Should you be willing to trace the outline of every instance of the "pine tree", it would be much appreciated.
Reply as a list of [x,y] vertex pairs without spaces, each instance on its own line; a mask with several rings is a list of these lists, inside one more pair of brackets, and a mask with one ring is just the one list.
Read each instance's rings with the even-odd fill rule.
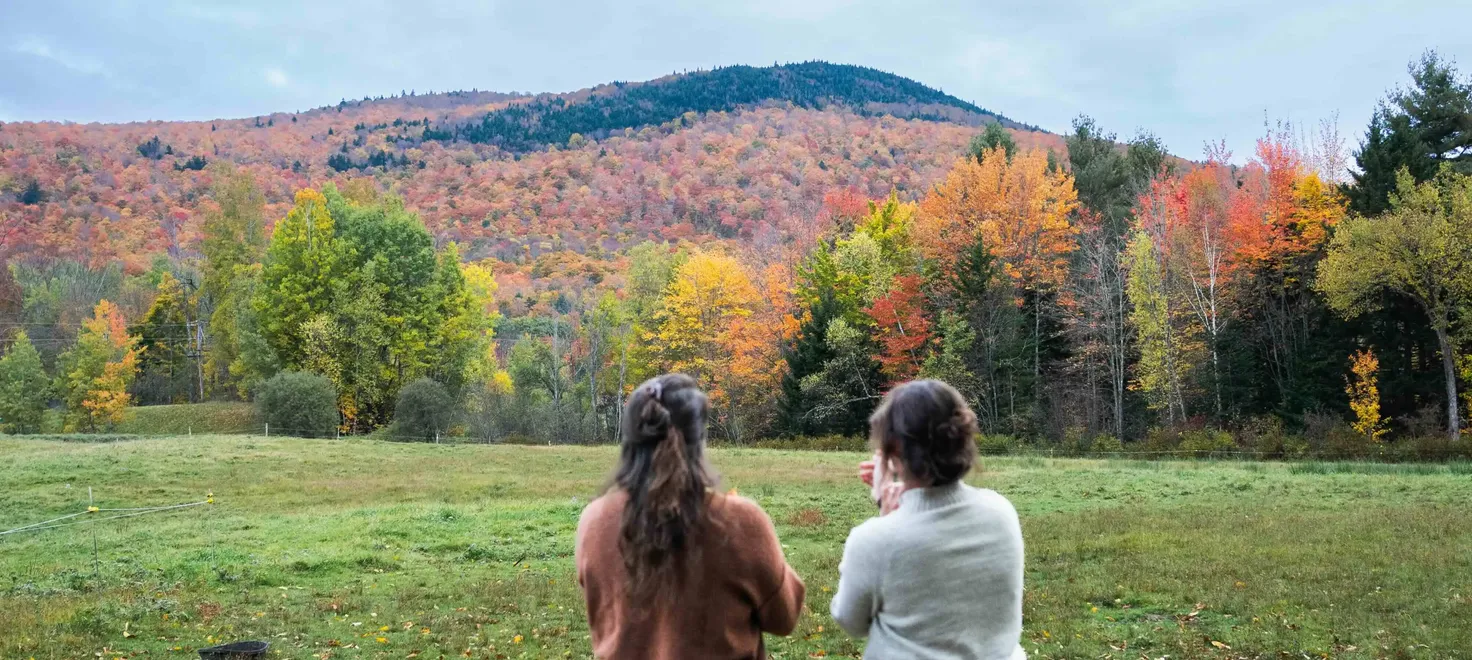
[[10,346],[0,360],[0,426],[13,433],[39,432],[51,391],[50,384],[42,363],[40,355],[24,331],[18,331]]
[[819,372],[825,363],[834,357],[826,341],[826,329],[831,322],[840,316],[840,306],[832,290],[817,292],[817,298],[809,305],[795,338],[783,351],[783,359],[787,365],[782,378],[778,405],[777,428],[784,435],[809,435],[817,432],[821,426],[808,415],[811,406],[804,396],[801,386],[803,379]]
[[1402,168],[1407,169],[1416,182],[1424,182],[1435,176],[1442,163],[1450,163],[1457,172],[1472,173],[1472,82],[1462,78],[1452,64],[1431,50],[1408,67],[1413,82],[1409,88],[1392,92],[1373,115],[1364,140],[1355,156],[1360,171],[1352,173],[1354,184],[1345,190],[1352,211],[1365,216],[1383,213],[1390,208],[1389,198],[1397,189],[1396,176]]

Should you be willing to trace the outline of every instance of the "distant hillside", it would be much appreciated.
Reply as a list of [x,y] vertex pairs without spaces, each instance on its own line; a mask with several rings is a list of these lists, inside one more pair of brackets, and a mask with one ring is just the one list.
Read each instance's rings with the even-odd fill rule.
[[534,278],[503,277],[503,290],[542,286],[541,278],[560,273],[596,279],[602,261],[639,240],[738,240],[747,245],[780,248],[816,225],[825,195],[838,190],[873,198],[893,192],[914,199],[942,176],[985,122],[1003,122],[1023,147],[1064,150],[1060,136],[1035,131],[913,81],[862,67],[808,63],[768,68],[734,67],[672,76],[644,83],[615,83],[567,94],[531,96],[480,91],[402,95],[342,103],[310,111],[206,122],[145,122],[122,124],[0,123],[0,260],[33,261],[60,259],[142,272],[161,254],[187,260],[197,256],[200,222],[213,204],[210,188],[216,164],[227,162],[251,172],[266,194],[268,219],[284,216],[297,189],[364,178],[401,197],[441,241],[458,241],[466,258],[494,257]]

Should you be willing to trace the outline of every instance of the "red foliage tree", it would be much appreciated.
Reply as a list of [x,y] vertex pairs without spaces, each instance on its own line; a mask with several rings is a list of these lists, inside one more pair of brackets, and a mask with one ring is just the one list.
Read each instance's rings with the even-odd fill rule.
[[884,373],[895,383],[913,378],[919,371],[932,335],[930,321],[926,318],[920,275],[909,274],[896,277],[891,290],[863,311],[875,322],[881,350],[877,358]]

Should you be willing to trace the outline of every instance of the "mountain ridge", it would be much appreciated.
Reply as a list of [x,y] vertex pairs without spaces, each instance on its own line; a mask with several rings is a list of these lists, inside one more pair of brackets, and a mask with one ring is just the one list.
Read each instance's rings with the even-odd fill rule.
[[[571,92],[518,96],[476,90],[392,97],[408,107],[435,108],[441,98],[490,96],[499,107],[488,109],[478,121],[444,121],[437,127],[425,126],[418,139],[492,144],[514,152],[526,152],[566,142],[576,134],[588,139],[601,139],[620,130],[667,123],[690,113],[725,112],[775,103],[787,103],[799,108],[823,110],[832,105],[844,106],[862,115],[882,115],[977,125],[993,121],[1013,129],[1039,131],[1038,127],[1021,123],[908,78],[863,66],[810,61],[765,67],[735,65],[675,74],[640,82],[615,81]],[[323,111],[385,101],[382,97],[366,101],[344,102],[317,109]]]

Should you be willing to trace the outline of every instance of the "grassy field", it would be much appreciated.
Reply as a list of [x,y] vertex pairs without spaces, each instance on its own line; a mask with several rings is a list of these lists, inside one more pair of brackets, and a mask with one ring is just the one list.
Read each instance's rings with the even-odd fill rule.
[[115,431],[122,434],[162,435],[173,434],[177,435],[219,433],[224,434],[262,432],[262,423],[256,417],[253,405],[243,402],[207,402],[196,404],[141,406],[129,407],[123,422],[118,425]]
[[[580,509],[599,489],[615,456],[612,448],[439,445],[201,435],[94,445],[0,436],[0,527],[12,527],[81,510],[91,485],[102,508],[197,502],[213,490],[216,504],[96,524],[96,575],[91,524],[0,537],[0,658],[185,658],[218,640],[265,639],[282,658],[587,657],[589,647],[581,601],[571,570],[572,536]],[[1472,657],[1472,479],[1466,467],[1229,463],[1164,463],[992,458],[972,481],[1008,495],[1020,511],[1028,549],[1025,648],[1038,658],[1435,658]],[[873,511],[853,474],[859,454],[725,449],[713,453],[728,485],[757,500],[774,518],[790,559],[809,585],[809,609],[793,638],[769,640],[775,658],[857,656],[863,647],[836,629],[826,612],[846,531]]]

